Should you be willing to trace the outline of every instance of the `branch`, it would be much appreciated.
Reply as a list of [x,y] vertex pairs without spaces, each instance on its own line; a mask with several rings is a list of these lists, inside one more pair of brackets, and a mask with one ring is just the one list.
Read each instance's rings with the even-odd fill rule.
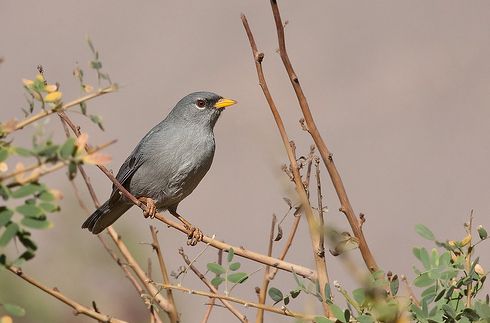
[[116,323],[122,323],[126,322],[109,316],[104,314],[99,313],[87,307],[86,307],[67,297],[56,289],[51,289],[43,285],[33,278],[23,273],[22,269],[12,266],[6,266],[8,270],[32,285],[40,289],[59,300],[67,305],[71,307],[75,310],[75,315],[82,314],[88,316],[101,322]]
[[[318,221],[315,217],[309,201],[308,196],[301,178],[295,155],[286,132],[283,122],[268,88],[262,68],[262,62],[265,55],[258,51],[254,38],[245,15],[242,14],[241,18],[249,40],[255,62],[259,83],[265,96],[274,118],[279,131],[290,162],[297,193],[298,193],[301,203],[301,207],[304,211],[308,224],[318,279],[320,290],[323,300],[327,299],[324,286],[328,283],[328,274],[324,256],[317,249],[320,244],[320,232],[324,229],[319,227]],[[324,308],[324,312],[327,317],[329,316],[328,306],[325,302],[321,302]]]
[[[213,286],[209,280],[195,267],[184,252],[182,248],[179,249],[179,254],[181,255],[185,262],[189,267],[204,284],[209,288],[212,293],[217,295],[218,291],[215,286]],[[248,323],[248,318],[247,320],[246,316],[241,313],[232,305],[227,301],[223,299],[219,299],[225,307],[241,321],[239,322]]]
[[277,3],[277,0],[270,0],[275,22],[278,39],[280,56],[282,60],[296,95],[310,134],[319,150],[320,154],[329,174],[341,204],[340,211],[345,214],[355,236],[359,242],[359,248],[365,263],[370,271],[376,271],[378,267],[366,241],[358,220],[354,212],[349,200],[344,186],[339,173],[334,163],[332,155],[328,149],[316,126],[307,101],[297,76],[295,73],[287,53],[285,41],[284,28]]
[[[163,257],[160,245],[157,237],[157,233],[156,228],[150,225],[151,232],[153,241],[152,246],[156,253],[159,261],[159,265],[161,270],[162,279],[165,284],[169,284],[170,282],[166,266]],[[171,290],[167,290],[167,298],[171,307],[168,313],[171,323],[175,323],[179,321],[178,313],[177,312],[174,298]]]
[[116,84],[111,84],[113,85],[100,89],[93,93],[87,95],[83,97],[79,98],[61,106],[61,107],[57,106],[51,109],[47,110],[43,110],[36,114],[30,117],[16,123],[12,130],[6,131],[6,135],[23,128],[26,126],[52,114],[64,111],[70,108],[78,105],[81,103],[100,96],[109,93],[115,92],[118,88]]
[[216,298],[221,300],[225,300],[236,303],[241,304],[247,307],[262,309],[266,311],[278,314],[301,319],[313,321],[314,316],[303,313],[291,311],[285,307],[280,308],[251,302],[231,296],[196,290],[188,288],[182,286],[162,284],[157,284],[165,289],[171,289],[180,291],[189,294],[203,296],[211,298]]
[[[258,301],[259,304],[265,304],[268,287],[271,279],[270,272],[270,266],[266,266],[263,279],[262,285],[260,289]],[[274,231],[276,223],[276,217],[274,214],[272,217],[271,226],[268,244],[268,251],[267,255],[270,256],[272,255],[273,244],[274,238]],[[263,322],[264,314],[264,309],[258,309],[256,317],[256,322],[259,323]]]

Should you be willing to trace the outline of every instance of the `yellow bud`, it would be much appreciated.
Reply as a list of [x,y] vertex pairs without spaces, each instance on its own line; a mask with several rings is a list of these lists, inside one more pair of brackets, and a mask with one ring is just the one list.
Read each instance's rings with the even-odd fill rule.
[[13,323],[13,319],[9,316],[7,315],[3,315],[5,316],[0,317],[0,323]]
[[34,81],[26,79],[22,79],[23,84],[27,87],[29,87],[33,85],[34,83]]
[[464,237],[462,241],[461,239],[461,243],[462,247],[463,247],[469,244],[470,243],[472,238],[471,235],[467,235],[465,238]]
[[86,93],[90,93],[94,91],[94,87],[88,84],[84,84],[83,87],[83,88]]
[[44,89],[46,92],[50,93],[54,92],[58,90],[58,86],[55,84],[48,84],[50,85],[46,85]]
[[58,91],[54,91],[56,92],[52,92],[46,95],[44,99],[45,102],[56,102],[60,101],[62,97],[62,93]]
[[449,240],[451,241],[448,241],[449,246],[454,247],[456,246],[456,244],[454,240]]
[[7,163],[3,162],[0,162],[0,173],[5,172],[8,170],[8,166]]
[[45,81],[44,76],[42,74],[37,74],[36,79],[37,80],[43,82]]
[[56,200],[62,200],[63,198],[64,197],[62,192],[58,190],[54,189],[50,189],[49,192],[53,195]]
[[480,264],[476,264],[474,269],[477,274],[481,276],[485,276],[486,275],[485,271],[481,265]]

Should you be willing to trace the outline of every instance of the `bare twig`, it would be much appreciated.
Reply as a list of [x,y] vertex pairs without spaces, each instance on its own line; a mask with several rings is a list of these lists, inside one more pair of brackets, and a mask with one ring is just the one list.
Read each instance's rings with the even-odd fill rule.
[[[304,186],[300,175],[295,155],[281,118],[266,82],[262,67],[262,62],[265,54],[259,52],[252,33],[245,15],[242,14],[241,18],[249,40],[255,62],[259,83],[265,96],[274,118],[279,131],[290,162],[297,193],[298,193],[301,203],[301,207],[305,214],[308,224],[313,251],[317,275],[318,282],[320,286],[320,293],[325,301],[326,297],[324,290],[324,286],[328,283],[328,275],[325,260],[317,251],[320,240],[320,229],[314,215]],[[329,310],[326,302],[322,302],[324,310],[326,316],[329,316]]]
[[339,173],[334,163],[332,155],[328,149],[316,126],[307,101],[297,76],[293,68],[287,53],[285,41],[284,28],[278,7],[277,0],[270,0],[271,5],[275,22],[278,39],[280,56],[286,69],[288,75],[295,92],[307,126],[308,131],[313,139],[318,149],[329,174],[341,204],[340,210],[345,214],[353,232],[359,243],[359,248],[365,263],[369,270],[376,271],[378,267],[366,241],[357,218],[350,203],[349,199]]
[[[270,266],[266,266],[262,283],[258,297],[258,304],[265,304],[267,292],[270,281]],[[271,226],[268,244],[268,251],[267,255],[270,256],[272,255],[272,251],[274,238],[274,231],[276,224],[277,217],[273,214],[271,222]],[[263,322],[264,313],[264,309],[258,309],[256,316],[256,323],[260,323]]]
[[323,200],[321,183],[320,172],[319,161],[319,157],[315,158],[315,167],[316,171],[315,174],[317,186],[317,198],[318,214],[320,222],[321,227],[322,229],[320,233],[320,244],[318,248],[320,252],[323,256],[325,252],[324,243],[324,218],[323,213],[324,215],[323,204]]
[[100,321],[102,322],[121,323],[126,322],[121,320],[114,318],[104,314],[99,313],[87,307],[86,307],[67,297],[56,289],[52,289],[45,286],[33,278],[27,275],[19,268],[12,266],[6,266],[8,270],[32,285],[42,290],[48,294],[56,298],[67,305],[73,308],[75,312],[75,315],[82,314]]
[[[212,293],[217,295],[218,291],[204,275],[193,265],[185,253],[184,254],[183,248],[179,248],[179,253],[189,267],[196,275],[209,289]],[[235,307],[226,300],[222,299],[220,299],[220,300],[224,306],[242,322],[246,323],[248,320],[245,315],[244,315],[238,311]]]
[[[150,228],[152,236],[152,246],[156,253],[159,261],[159,265],[161,270],[162,279],[165,284],[169,284],[170,282],[166,266],[164,261],[162,251],[158,239],[157,235],[157,231],[155,227],[150,225]],[[176,307],[174,298],[171,290],[167,290],[167,298],[171,306],[170,312],[168,313],[171,322],[174,323],[179,321],[178,315]]]
[[201,322],[202,323],[207,323],[208,321],[213,308],[216,300],[215,298],[211,298],[206,311]]

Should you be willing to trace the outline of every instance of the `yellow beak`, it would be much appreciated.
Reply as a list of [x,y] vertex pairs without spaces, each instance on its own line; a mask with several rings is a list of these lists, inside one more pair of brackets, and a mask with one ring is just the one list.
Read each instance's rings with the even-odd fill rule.
[[224,108],[233,105],[237,103],[237,101],[230,99],[222,98],[218,100],[214,106],[216,108]]

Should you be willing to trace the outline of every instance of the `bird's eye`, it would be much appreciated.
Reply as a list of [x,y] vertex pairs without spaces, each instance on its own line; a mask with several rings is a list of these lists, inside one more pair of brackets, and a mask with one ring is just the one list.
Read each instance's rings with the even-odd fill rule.
[[200,108],[204,108],[206,104],[205,100],[201,99],[198,99],[196,102],[197,107]]

